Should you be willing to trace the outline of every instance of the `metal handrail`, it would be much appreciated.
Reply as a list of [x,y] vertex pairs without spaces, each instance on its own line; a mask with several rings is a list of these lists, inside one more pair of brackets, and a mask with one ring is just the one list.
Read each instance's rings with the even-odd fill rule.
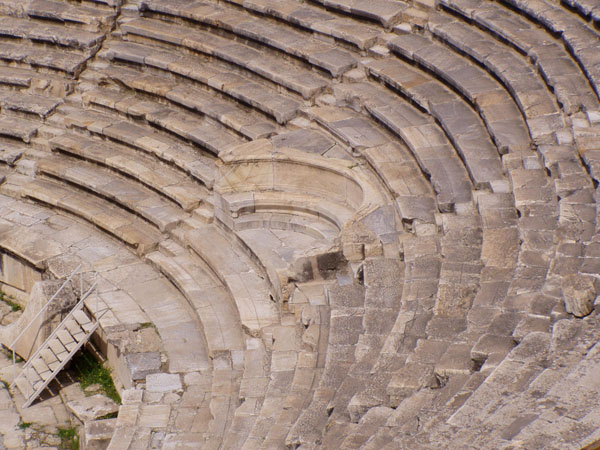
[[57,291],[51,298],[44,306],[27,325],[21,332],[9,347],[14,353],[14,347],[21,338],[29,328],[42,313],[48,308],[50,304],[64,288],[67,284],[81,268],[83,266],[80,264],[71,274],[65,281]]
[[[83,304],[85,300],[91,293],[95,289],[97,282],[95,282],[90,288],[82,297],[80,301],[75,305],[63,320],[62,323],[71,318],[75,311],[83,308]],[[42,344],[34,354],[29,359],[22,369],[21,374],[30,367],[33,361],[38,357],[40,352],[45,348]],[[60,325],[52,333],[44,342],[49,342],[58,332],[60,329]],[[13,388],[19,376],[14,376],[13,382],[9,387]],[[13,365],[15,364],[14,351],[13,349]]]

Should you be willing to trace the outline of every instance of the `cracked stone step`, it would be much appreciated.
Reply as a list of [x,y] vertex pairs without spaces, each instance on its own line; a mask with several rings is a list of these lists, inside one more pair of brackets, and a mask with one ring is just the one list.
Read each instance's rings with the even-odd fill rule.
[[385,28],[390,28],[402,20],[404,12],[407,10],[408,6],[407,4],[390,0],[377,0],[373,1],[363,0],[316,0],[326,7],[356,16],[359,18],[364,18],[380,22]]
[[77,76],[83,68],[89,56],[76,54],[72,52],[67,52],[60,50],[56,50],[33,46],[26,46],[4,42],[0,42],[0,58],[9,61],[19,63],[24,63],[36,66],[53,69],[71,76]]
[[5,110],[24,113],[30,115],[35,115],[42,119],[51,114],[62,101],[61,99],[34,94],[30,94],[19,92],[2,92],[0,95],[0,105],[4,111]]

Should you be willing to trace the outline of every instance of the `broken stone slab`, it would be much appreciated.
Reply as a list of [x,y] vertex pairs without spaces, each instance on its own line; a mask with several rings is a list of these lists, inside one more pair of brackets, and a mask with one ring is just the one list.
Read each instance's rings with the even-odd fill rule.
[[146,375],[146,390],[150,392],[166,392],[177,391],[182,390],[182,384],[179,374],[157,373]]
[[103,450],[107,448],[114,433],[117,421],[116,417],[111,419],[107,419],[85,422],[84,427],[84,431],[82,437],[82,448],[89,450]]
[[117,413],[119,409],[119,405],[115,402],[102,394],[97,394],[92,396],[86,397],[78,400],[74,400],[67,403],[68,410],[76,416],[83,423],[100,418],[109,414]]
[[596,288],[593,277],[579,274],[574,274],[563,277],[561,285],[565,308],[567,312],[577,317],[582,317],[586,316],[592,312],[596,298]]
[[141,353],[132,353],[125,356],[126,362],[133,380],[142,380],[146,378],[146,376],[160,371],[161,362],[160,353],[158,352],[145,352]]

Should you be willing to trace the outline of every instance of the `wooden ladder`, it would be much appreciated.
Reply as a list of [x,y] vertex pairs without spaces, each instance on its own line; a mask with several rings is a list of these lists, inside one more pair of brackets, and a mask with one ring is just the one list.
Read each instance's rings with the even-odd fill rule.
[[90,338],[99,326],[99,320],[108,310],[104,310],[95,320],[84,309],[84,296],[53,332],[26,363],[11,385],[11,389],[16,385],[27,400],[22,407],[27,408],[41,393],[64,367],[77,352]]

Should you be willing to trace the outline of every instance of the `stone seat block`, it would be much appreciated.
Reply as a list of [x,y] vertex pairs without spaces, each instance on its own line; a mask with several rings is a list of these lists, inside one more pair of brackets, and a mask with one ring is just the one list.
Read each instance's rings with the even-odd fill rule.
[[29,143],[32,138],[36,136],[37,132],[41,125],[39,122],[35,122],[15,117],[0,116],[0,135],[2,135],[21,140],[26,143]]
[[318,2],[325,6],[334,10],[338,10],[362,18],[376,21],[386,28],[390,28],[402,19],[403,12],[407,9],[408,5],[398,2],[386,0],[378,0],[371,2],[360,0],[318,0]]
[[63,72],[69,75],[77,75],[82,70],[83,66],[88,58],[88,56],[63,51],[50,49],[34,46],[32,47],[4,42],[0,42],[0,58],[7,61],[29,64],[33,66],[46,67],[55,70]]
[[36,94],[28,94],[17,92],[0,92],[0,105],[3,110],[15,111],[40,117],[42,119],[52,113],[57,106],[61,103],[60,99],[52,97],[48,97]]
[[10,17],[4,17],[0,19],[0,34],[16,38],[28,39],[45,42],[78,49],[87,50],[99,44],[103,36],[101,33],[90,32],[78,29],[68,29],[59,25],[42,24],[42,23]]
[[13,166],[19,158],[23,155],[26,150],[26,148],[16,145],[5,143],[0,144],[0,162],[8,165]]
[[107,25],[116,14],[114,10],[101,9],[85,5],[74,5],[55,0],[30,0],[25,7],[25,11],[28,16],[63,22],[73,22],[85,25],[90,25],[96,27]]

